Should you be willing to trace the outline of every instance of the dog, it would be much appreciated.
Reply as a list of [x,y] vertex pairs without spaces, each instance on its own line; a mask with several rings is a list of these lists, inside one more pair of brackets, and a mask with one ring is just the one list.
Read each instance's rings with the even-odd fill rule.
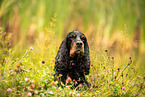
[[[64,40],[62,42],[57,53],[57,55],[55,59],[55,66],[54,68],[55,72],[54,77],[55,75],[55,80],[58,80],[63,82],[63,84],[64,84],[68,83],[66,81],[68,78],[72,80],[77,82],[78,83],[73,86],[76,87],[80,84],[86,84],[87,87],[89,87],[89,84],[85,77],[85,75],[88,75],[90,71],[90,62],[89,47],[88,45],[86,36],[81,32],[79,31],[73,31],[69,33],[68,33]],[[59,79],[58,77],[59,75]]]

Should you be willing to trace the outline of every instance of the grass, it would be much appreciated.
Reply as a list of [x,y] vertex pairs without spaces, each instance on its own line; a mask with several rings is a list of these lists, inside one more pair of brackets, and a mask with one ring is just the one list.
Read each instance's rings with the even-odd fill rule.
[[[89,83],[92,84],[89,86],[91,87],[86,90],[81,86],[80,85],[78,90],[74,89],[70,89],[71,85],[67,85],[63,88],[57,86],[58,82],[54,82],[53,79],[54,70],[53,72],[54,64],[54,60],[57,50],[55,47],[56,42],[52,42],[49,40],[45,38],[43,42],[37,42],[37,44],[35,47],[31,47],[23,52],[25,53],[20,57],[16,58],[15,59],[14,55],[16,51],[8,49],[9,54],[8,55],[10,56],[5,56],[3,64],[1,67],[1,71],[0,84],[1,97],[10,96],[32,96],[36,97],[47,96],[47,97],[52,96],[76,97],[87,96],[91,97],[96,96],[138,96],[144,96],[145,90],[145,77],[139,75],[138,70],[134,68],[135,63],[133,58],[130,57],[123,59],[109,56],[109,52],[108,50],[100,51],[95,51],[91,49],[90,50],[91,60],[91,65],[90,74],[86,76]],[[51,45],[47,45],[47,43],[51,44]],[[74,82],[69,82],[72,83]]]
[[[145,73],[144,71],[145,67],[144,62],[145,48],[144,44],[145,38],[145,28],[144,15],[145,17],[144,6],[145,2],[143,0],[139,1],[128,1],[124,0],[120,1],[108,0],[110,1],[93,0],[89,1],[87,0],[83,1],[73,0],[57,0],[59,1],[51,0],[32,1],[14,0],[0,0],[0,93],[0,97],[13,96],[23,96],[21,97],[30,96],[48,96],[46,97],[53,96],[78,97],[85,96],[87,97],[100,96],[104,97],[109,96],[145,96]],[[87,37],[89,43],[90,49],[91,65],[90,74],[86,76],[87,80],[91,84],[89,89],[85,90],[81,85],[76,89],[70,89],[71,85],[66,85],[62,88],[57,86],[57,82],[53,82],[54,67],[55,61],[55,57],[61,42],[64,37],[68,32],[76,29],[82,31]],[[72,84],[74,82],[69,82]]]

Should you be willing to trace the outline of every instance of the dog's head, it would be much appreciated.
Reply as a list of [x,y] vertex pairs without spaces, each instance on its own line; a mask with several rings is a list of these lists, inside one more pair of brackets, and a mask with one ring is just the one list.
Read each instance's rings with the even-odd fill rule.
[[73,31],[69,33],[68,32],[67,39],[67,43],[70,53],[70,57],[73,57],[77,55],[79,57],[83,56],[85,52],[86,38],[84,34],[82,32],[78,31]]

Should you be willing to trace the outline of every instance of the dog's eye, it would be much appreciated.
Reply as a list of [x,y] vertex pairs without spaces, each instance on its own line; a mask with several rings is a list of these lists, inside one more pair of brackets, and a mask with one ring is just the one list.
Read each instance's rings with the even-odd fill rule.
[[72,37],[70,38],[76,38],[76,35],[74,34],[70,36]]
[[81,39],[85,39],[85,38],[82,34],[80,37]]

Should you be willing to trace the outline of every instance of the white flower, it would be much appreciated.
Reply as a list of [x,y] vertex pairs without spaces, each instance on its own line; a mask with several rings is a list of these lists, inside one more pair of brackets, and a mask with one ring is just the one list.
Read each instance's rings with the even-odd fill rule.
[[33,47],[30,47],[30,50],[33,50]]
[[51,91],[47,92],[50,94],[53,94],[53,92]]

